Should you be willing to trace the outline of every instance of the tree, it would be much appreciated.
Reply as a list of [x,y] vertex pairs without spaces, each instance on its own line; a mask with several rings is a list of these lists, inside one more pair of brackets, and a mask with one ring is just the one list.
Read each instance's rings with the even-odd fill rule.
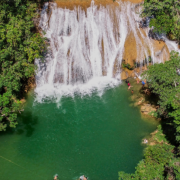
[[[175,129],[174,133],[176,138],[174,141],[176,141],[176,149],[178,149],[179,144],[180,140],[180,72],[179,74],[180,68],[180,57],[178,53],[173,51],[170,55],[170,60],[164,63],[156,64],[147,67],[149,68],[141,75],[147,80],[150,89],[151,88],[152,92],[158,95],[159,99],[158,103],[160,107],[158,111],[159,116],[163,117],[163,118],[168,126],[168,128]],[[134,180],[147,179],[147,180],[156,179],[160,180],[167,179],[180,179],[180,164],[178,150],[174,150],[174,146],[170,145],[168,141],[157,144],[153,146],[148,146],[145,152],[145,158],[137,164],[136,170],[134,174],[127,174],[123,172],[119,172],[119,180],[123,179],[125,180],[136,179]],[[163,132],[159,126],[158,130]],[[163,140],[165,137],[163,135]],[[173,134],[170,135],[173,136]]]
[[170,38],[176,40],[180,41],[180,1],[178,0],[145,0],[143,6],[143,11],[142,16],[145,17],[153,17],[150,21],[150,27],[154,27],[154,31],[156,32],[163,33],[161,32],[168,34]]
[[142,180],[146,179],[149,180],[154,179],[163,180],[165,179],[164,172],[166,167],[169,167],[171,161],[174,157],[174,155],[172,152],[172,151],[174,147],[171,145],[164,144],[162,145],[158,144],[153,146],[148,146],[145,151],[145,158],[139,162],[139,163],[136,168],[136,170],[134,174],[128,174],[123,172],[119,172],[119,180],[128,180],[132,179],[137,180]]
[[169,123],[173,123],[172,124],[176,129],[176,137],[177,141],[180,141],[180,100],[179,102],[180,96],[180,76],[178,71],[180,70],[180,57],[178,53],[173,51],[170,55],[170,61],[166,61],[163,65],[163,63],[153,65],[148,67],[148,70],[143,73],[144,78],[146,78],[149,83],[149,87],[151,88],[153,92],[159,96],[159,98],[158,105],[159,103],[160,107],[158,110],[159,115],[166,117],[164,118],[169,118]]
[[5,130],[7,126],[14,127],[17,125],[17,113],[21,111],[22,106],[19,100],[22,89],[23,83],[25,81],[34,74],[35,67],[34,63],[34,59],[42,57],[42,53],[45,49],[45,39],[41,37],[39,33],[33,33],[32,30],[34,26],[32,19],[37,17],[38,15],[36,12],[37,7],[37,3],[33,3],[32,1],[24,0],[2,0],[0,3],[0,131]]

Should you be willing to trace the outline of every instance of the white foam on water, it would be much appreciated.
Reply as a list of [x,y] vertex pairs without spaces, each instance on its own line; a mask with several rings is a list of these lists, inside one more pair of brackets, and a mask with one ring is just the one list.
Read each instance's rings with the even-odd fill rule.
[[120,84],[121,82],[115,79],[111,78],[103,77],[91,78],[88,82],[83,84],[81,83],[73,85],[69,84],[70,85],[62,84],[55,84],[52,86],[48,85],[50,84],[45,84],[42,86],[37,87],[35,90],[36,94],[38,91],[38,97],[37,95],[36,100],[39,102],[43,102],[43,100],[47,97],[52,99],[56,99],[56,102],[59,102],[62,97],[65,96],[69,96],[74,97],[75,94],[77,94],[81,96],[82,97],[86,95],[90,95],[95,92],[100,96],[102,95],[105,89],[113,88],[114,87]]
[[167,45],[170,52],[173,50],[176,51],[180,53],[180,49],[178,48],[178,44],[174,41],[168,40],[170,39],[165,38],[166,45]]
[[[125,42],[130,33],[134,36],[136,43],[137,56],[136,61],[141,62],[150,55],[153,59],[153,63],[158,63],[163,62],[163,57],[170,53],[165,50],[157,55],[157,52],[155,53],[152,41],[148,36],[149,27],[144,30],[145,34],[143,34],[138,22],[141,20],[136,10],[141,11],[141,7],[131,3],[118,1],[119,6],[113,8],[110,6],[103,6],[97,7],[92,0],[91,6],[87,8],[86,12],[79,7],[73,10],[58,8],[55,3],[45,4],[42,11],[39,25],[50,43],[47,53],[43,61],[40,59],[36,59],[35,63],[38,67],[36,75],[36,87],[35,91],[37,95],[35,99],[39,102],[43,102],[44,99],[49,98],[55,99],[59,103],[62,96],[73,96],[77,93],[82,96],[86,95],[90,95],[95,91],[101,96],[106,88],[111,88],[121,83],[121,67],[124,51]],[[173,42],[166,40],[169,51],[176,49],[178,50],[177,45]]]

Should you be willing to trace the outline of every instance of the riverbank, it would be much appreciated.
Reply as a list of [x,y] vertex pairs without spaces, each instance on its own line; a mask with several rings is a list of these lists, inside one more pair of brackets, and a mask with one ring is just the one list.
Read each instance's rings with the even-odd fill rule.
[[[130,77],[132,78],[125,79],[129,81],[132,87],[127,91],[130,91],[130,93],[133,89],[133,94],[131,94],[132,105],[131,103],[131,105],[135,107],[139,107],[140,111],[143,116],[148,116],[155,117],[153,113],[154,111],[155,113],[158,107],[157,104],[158,98],[155,94],[151,93],[150,89],[148,88],[148,84],[146,83],[143,88],[142,83],[138,78],[133,77],[135,78]],[[137,81],[138,79],[138,83]]]
[[[141,82],[137,83],[137,79],[132,77],[127,79],[130,82],[131,86],[132,86],[130,90],[128,90],[130,94],[131,106],[136,107],[138,107],[139,110],[143,119],[146,121],[150,121],[151,122],[155,121],[159,123],[160,123],[161,119],[159,118],[157,118],[157,111],[158,107],[159,107],[157,103],[158,99],[158,96],[154,95],[156,94],[151,93],[150,88],[149,90],[147,82],[143,88]],[[164,136],[165,136],[160,129],[158,125],[158,129],[151,133],[147,136],[143,137],[142,141],[142,143],[144,139],[148,139],[148,143],[145,144],[148,145],[154,145],[160,143],[166,142]],[[133,89],[133,95],[131,92]]]
[[[167,125],[163,124],[162,119],[158,117],[157,112],[159,106],[157,103],[159,99],[159,97],[151,92],[148,86],[148,84],[147,82],[143,88],[141,82],[137,83],[136,78],[132,78],[132,77],[127,79],[133,87],[129,90],[130,92],[128,93],[132,93],[131,92],[132,89],[134,93],[130,95],[131,102],[132,100],[131,106],[136,107],[138,107],[139,110],[143,119],[147,121],[153,122],[154,121],[158,122],[159,125],[158,125],[156,130],[148,135],[144,137],[143,136],[142,143],[147,145],[148,146],[159,145],[157,144],[161,145],[165,144],[170,145],[169,142],[172,137],[171,136],[171,129],[168,128],[171,128]],[[147,143],[144,143],[145,138],[147,141]],[[167,140],[168,138],[169,140],[169,141]],[[163,130],[162,128],[163,125]]]

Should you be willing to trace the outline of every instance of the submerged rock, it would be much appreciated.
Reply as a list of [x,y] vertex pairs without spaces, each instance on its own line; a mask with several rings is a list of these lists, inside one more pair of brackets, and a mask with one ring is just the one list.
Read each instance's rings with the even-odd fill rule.
[[141,111],[142,113],[147,115],[151,115],[151,113],[156,112],[156,108],[153,107],[149,104],[143,104],[141,107]]
[[142,97],[138,99],[137,100],[134,105],[137,106],[141,105],[145,100],[144,97]]

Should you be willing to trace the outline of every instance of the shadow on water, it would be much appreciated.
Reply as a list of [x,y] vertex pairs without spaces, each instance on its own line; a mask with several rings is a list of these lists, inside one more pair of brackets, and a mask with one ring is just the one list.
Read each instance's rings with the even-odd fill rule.
[[26,110],[26,113],[22,113],[22,114],[18,116],[18,122],[19,124],[16,131],[17,133],[17,134],[21,135],[21,134],[25,133],[26,137],[31,137],[33,133],[35,130],[35,125],[39,124],[38,123],[38,117],[33,115],[32,114],[29,110],[28,113]]
[[38,117],[31,114],[33,113],[29,111],[24,112],[26,113],[22,112],[24,113],[18,115],[18,124],[16,128],[12,128],[8,126],[5,132],[1,132],[0,136],[1,135],[6,135],[10,134],[8,135],[16,134],[20,135],[25,134],[26,137],[30,137],[32,136],[34,131],[35,131],[35,125],[39,124],[38,123]]

